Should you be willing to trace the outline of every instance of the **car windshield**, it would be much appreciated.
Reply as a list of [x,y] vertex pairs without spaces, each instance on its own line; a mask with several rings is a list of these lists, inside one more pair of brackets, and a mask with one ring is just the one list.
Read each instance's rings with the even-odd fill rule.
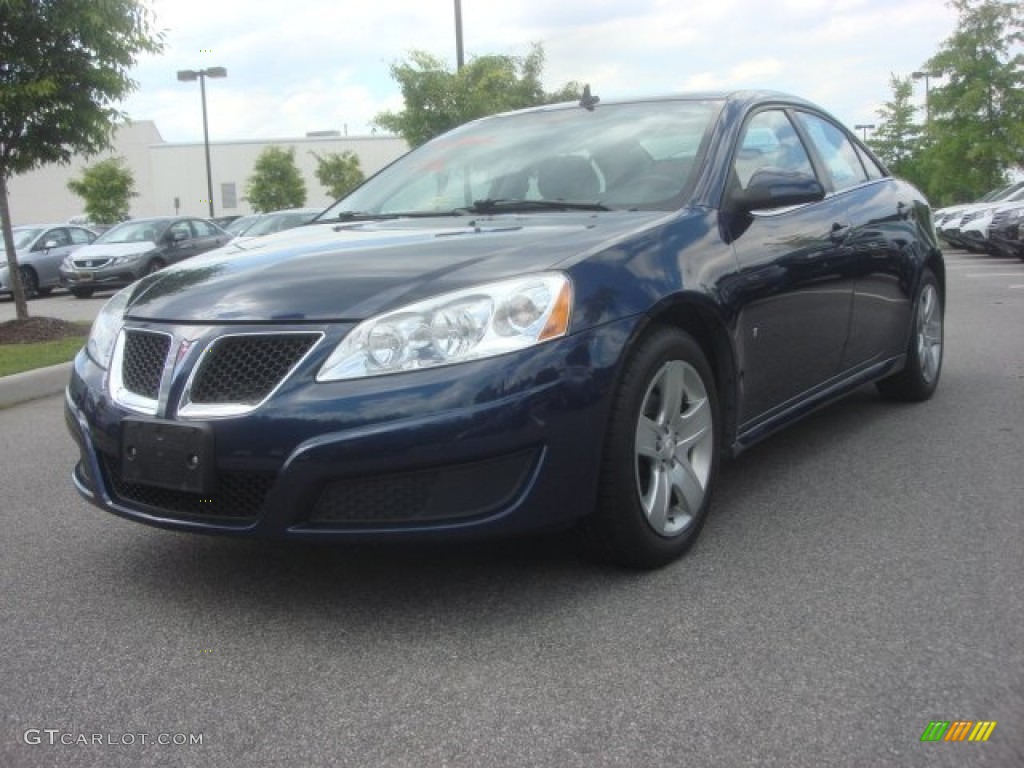
[[259,216],[244,216],[231,222],[224,228],[226,232],[235,236],[241,235],[250,227],[259,220]]
[[323,213],[318,220],[342,220],[376,216],[425,215],[465,211],[542,210],[577,207],[670,209],[679,205],[710,126],[721,109],[721,102],[712,100],[668,100],[614,105],[598,104],[592,111],[576,105],[499,116],[468,124],[413,150]]
[[256,237],[295,227],[311,220],[319,211],[311,212],[295,212],[268,214],[260,218],[244,230],[244,237]]
[[[20,250],[29,246],[36,237],[42,232],[42,228],[16,228],[12,230],[15,250]],[[0,251],[6,251],[5,245],[2,238],[0,238]]]
[[147,221],[142,220],[121,223],[98,237],[95,243],[112,243],[157,242],[168,223],[163,221]]

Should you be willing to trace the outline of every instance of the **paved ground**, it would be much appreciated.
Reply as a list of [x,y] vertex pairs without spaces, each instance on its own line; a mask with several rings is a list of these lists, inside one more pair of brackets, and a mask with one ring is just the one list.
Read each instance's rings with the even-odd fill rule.
[[[89,299],[76,299],[61,289],[48,296],[33,299],[28,302],[28,311],[31,316],[46,317],[54,317],[71,321],[91,321],[113,293],[109,292],[99,293]],[[0,297],[0,323],[17,318],[15,303],[9,296]]]
[[[1024,264],[953,254],[951,259],[946,368],[936,399],[919,406],[886,405],[867,390],[762,444],[726,466],[712,519],[690,556],[654,574],[637,574],[581,563],[555,541],[409,550],[293,547],[186,536],[147,528],[106,515],[78,499],[67,480],[75,451],[64,433],[59,396],[0,411],[0,589],[4,595],[0,628],[0,766],[26,766],[749,766],[992,766],[1024,766],[1024,474],[1021,469],[1024,417]],[[989,743],[923,744],[919,739],[931,720],[997,720]],[[162,734],[202,736],[201,746],[141,744]],[[96,734],[106,743],[61,745]]]

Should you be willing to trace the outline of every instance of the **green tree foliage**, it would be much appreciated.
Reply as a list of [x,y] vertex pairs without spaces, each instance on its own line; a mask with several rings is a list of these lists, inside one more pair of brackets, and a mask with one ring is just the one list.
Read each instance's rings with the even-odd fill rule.
[[317,161],[316,176],[332,198],[339,199],[361,183],[364,179],[358,156],[353,152],[346,150],[341,153],[329,153],[324,156],[311,152]]
[[916,171],[915,160],[921,146],[921,126],[914,121],[917,108],[911,102],[913,95],[913,85],[911,76],[902,78],[891,74],[890,85],[892,92],[892,99],[884,104],[877,112],[880,121],[878,129],[873,133],[868,143],[874,151],[893,173],[913,181],[918,181],[914,177]]
[[[128,76],[138,54],[162,50],[162,34],[152,30],[152,13],[138,0],[0,0],[0,216],[9,265],[16,273],[8,194],[8,179],[46,164],[68,162],[75,153],[93,154],[109,147],[114,123],[123,116],[113,106],[135,89],[137,83]],[[28,318],[24,294],[16,284],[14,294],[18,319]]]
[[934,202],[941,204],[975,199],[1003,183],[1010,168],[1020,168],[1024,160],[1024,59],[1019,52],[1024,26],[1021,2],[997,0],[951,0],[950,4],[959,14],[958,27],[925,66],[929,71],[944,73],[941,84],[932,88],[929,96],[930,118],[922,166],[927,176],[926,190]]
[[404,101],[404,110],[378,114],[373,122],[379,127],[401,136],[413,147],[470,120],[500,112],[580,98],[581,86],[571,81],[555,92],[545,93],[541,83],[545,55],[541,45],[535,43],[525,57],[491,55],[472,57],[461,70],[452,72],[444,61],[423,51],[413,50],[407,59],[391,65],[391,75],[399,83]]
[[67,185],[70,191],[83,199],[85,212],[92,223],[104,225],[112,225],[126,219],[129,213],[131,198],[137,196],[133,174],[125,165],[122,158],[109,158],[83,170],[81,178],[68,180]]
[[307,194],[305,183],[295,161],[295,150],[293,146],[286,150],[278,147],[269,146],[261,152],[255,163],[253,174],[248,181],[246,191],[247,199],[255,211],[259,213],[304,206]]

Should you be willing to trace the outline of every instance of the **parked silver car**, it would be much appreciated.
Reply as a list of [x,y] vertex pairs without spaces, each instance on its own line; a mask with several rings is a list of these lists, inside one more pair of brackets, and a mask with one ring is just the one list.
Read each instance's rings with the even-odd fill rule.
[[94,291],[125,287],[143,276],[175,263],[226,244],[231,238],[225,231],[208,221],[189,217],[155,217],[124,222],[102,234],[93,244],[63,261],[60,267],[60,282],[77,298],[88,298]]
[[[14,245],[21,281],[27,298],[47,294],[54,288],[60,286],[59,268],[64,259],[80,248],[93,242],[97,237],[96,233],[84,227],[61,224],[25,226],[13,227]],[[8,269],[5,244],[0,237],[0,295],[13,294],[13,277]]]

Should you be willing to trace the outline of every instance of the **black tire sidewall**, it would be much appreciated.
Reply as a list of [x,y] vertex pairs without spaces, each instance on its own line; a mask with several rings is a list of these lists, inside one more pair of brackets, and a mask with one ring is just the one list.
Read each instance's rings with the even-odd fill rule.
[[[683,554],[696,539],[706,519],[718,470],[721,436],[719,401],[711,368],[704,353],[691,335],[677,329],[661,328],[650,333],[641,343],[625,366],[611,409],[602,464],[598,504],[594,520],[608,557],[622,564],[645,568],[663,565]],[[652,529],[641,505],[635,479],[635,433],[642,405],[653,378],[666,363],[678,359],[694,367],[702,379],[711,405],[713,437],[712,461],[703,503],[693,523],[684,531],[673,537],[662,536]]]
[[24,295],[26,299],[35,297],[38,293],[38,279],[32,269],[28,267],[21,267],[19,270],[19,278],[21,282]]
[[[896,400],[914,402],[924,401],[930,398],[936,390],[942,373],[945,343],[945,303],[937,280],[931,270],[925,269],[922,273],[914,303],[905,366],[899,374],[879,382],[878,389],[885,397]],[[933,288],[939,305],[942,333],[943,356],[932,380],[928,382],[923,373],[924,366],[918,350],[918,328],[924,292],[929,285]]]

